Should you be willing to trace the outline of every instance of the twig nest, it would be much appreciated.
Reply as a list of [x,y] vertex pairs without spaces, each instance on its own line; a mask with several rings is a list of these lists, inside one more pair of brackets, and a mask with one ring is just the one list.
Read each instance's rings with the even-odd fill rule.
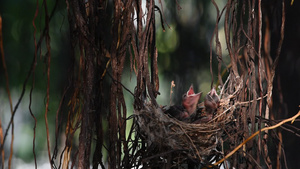
[[135,110],[135,113],[140,130],[144,136],[149,146],[150,145],[155,144],[162,150],[176,150],[184,152],[188,157],[201,160],[210,155],[212,155],[212,153],[216,148],[218,144],[224,128],[226,123],[230,120],[229,115],[223,111],[227,109],[222,102],[217,112],[212,120],[206,123],[195,124],[186,122],[180,121],[165,114],[161,108],[157,108],[149,103],[148,102],[142,110]]

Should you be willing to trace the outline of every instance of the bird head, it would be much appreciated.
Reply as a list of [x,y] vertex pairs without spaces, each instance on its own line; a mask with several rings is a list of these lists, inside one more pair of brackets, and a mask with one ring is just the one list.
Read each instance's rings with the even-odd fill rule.
[[210,92],[206,95],[204,102],[205,109],[206,109],[208,113],[212,113],[217,109],[220,104],[220,100],[218,95],[217,94],[216,90],[213,87]]
[[192,84],[186,94],[184,94],[182,100],[182,104],[187,111],[189,115],[196,111],[197,105],[202,93],[203,92],[200,92],[196,94],[195,93],[193,87],[193,86]]

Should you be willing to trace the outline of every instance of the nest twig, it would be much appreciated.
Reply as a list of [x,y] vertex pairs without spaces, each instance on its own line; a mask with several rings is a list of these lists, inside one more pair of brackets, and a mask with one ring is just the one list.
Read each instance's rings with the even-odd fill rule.
[[233,113],[237,106],[233,101],[241,89],[242,80],[237,86],[235,90],[232,94],[226,94],[229,92],[225,88],[226,85],[227,87],[228,79],[221,90],[220,99],[220,104],[212,120],[211,120],[206,123],[195,124],[177,120],[176,118],[171,117],[163,111],[163,109],[154,105],[149,102],[145,104],[143,109],[139,110],[135,110],[135,113],[140,132],[148,146],[152,148],[156,146],[156,151],[145,156],[144,159],[148,159],[164,156],[171,155],[173,159],[176,159],[178,163],[190,159],[206,164],[210,157],[217,155],[222,155],[219,149],[222,137],[226,127],[233,119]]
[[140,130],[144,135],[148,145],[154,144],[161,149],[166,150],[171,150],[184,152],[188,157],[193,159],[197,159],[201,161],[206,157],[210,156],[212,153],[217,151],[216,148],[219,142],[219,140],[223,132],[222,128],[229,122],[232,116],[230,112],[223,114],[223,110],[227,109],[223,103],[224,107],[220,107],[217,113],[219,116],[208,123],[197,124],[187,123],[168,116],[168,115],[163,112],[161,108],[157,108],[149,103],[146,104],[144,109],[135,112]]

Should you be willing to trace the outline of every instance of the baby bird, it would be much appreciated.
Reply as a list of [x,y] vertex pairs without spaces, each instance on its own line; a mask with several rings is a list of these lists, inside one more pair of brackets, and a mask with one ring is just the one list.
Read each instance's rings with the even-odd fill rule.
[[188,112],[189,116],[196,111],[198,102],[201,96],[202,92],[200,92],[196,94],[195,93],[193,87],[193,86],[192,84],[186,94],[183,95],[182,100],[182,104],[186,110]]
[[190,115],[196,112],[198,102],[201,96],[201,92],[196,94],[194,92],[193,86],[192,84],[187,92],[187,93],[182,96],[182,101],[181,105],[176,105],[170,106],[170,108],[164,112],[166,113],[177,119],[183,121],[187,121],[185,120],[189,119]]
[[216,111],[220,104],[220,100],[218,95],[217,94],[215,89],[213,87],[210,92],[206,95],[204,102],[204,105],[203,102],[199,104],[199,108],[197,110],[195,115],[194,113],[191,117],[194,117],[192,118],[191,118],[191,122],[195,124],[207,123],[208,122],[212,119]]
[[220,101],[219,96],[218,96],[216,91],[215,88],[212,88],[210,92],[206,95],[204,102],[205,109],[207,114],[214,114],[218,107],[219,107],[220,103]]

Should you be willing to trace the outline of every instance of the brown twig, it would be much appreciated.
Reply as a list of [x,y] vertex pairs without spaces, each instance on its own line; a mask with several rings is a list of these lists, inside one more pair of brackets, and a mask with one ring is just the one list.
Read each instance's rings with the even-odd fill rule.
[[171,106],[172,102],[172,98],[173,90],[172,90],[174,86],[175,88],[175,84],[174,81],[171,82],[170,91],[170,101],[169,105]]
[[[0,142],[2,146],[3,144],[3,132],[1,120],[0,118]],[[2,165],[1,163],[2,169],[4,169],[4,165],[5,157],[4,149],[1,150],[1,155]]]
[[[9,102],[10,106],[11,115],[13,115],[13,109],[11,96],[10,92],[9,85],[8,73],[5,59],[3,46],[3,42],[2,25],[2,18],[0,15],[0,43],[1,55],[3,68],[5,73],[6,85],[6,90],[9,98]],[[14,124],[13,119],[11,123],[12,127],[11,134],[12,134],[11,139],[10,150],[10,154],[8,162],[8,168],[10,169],[11,167],[11,165],[13,150],[14,132]],[[3,161],[2,161],[3,163],[5,162]]]
[[264,131],[266,131],[274,129],[284,124],[285,123],[289,122],[293,123],[293,122],[296,118],[300,116],[300,110],[297,114],[290,118],[284,120],[275,125],[268,127],[262,128],[261,130],[257,131],[249,137],[239,145],[233,150],[229,153],[222,159],[215,163],[214,164],[214,165],[218,165],[231,156],[244,145],[253,138],[257,135]]
[[[18,100],[14,107],[13,112],[13,114],[11,116],[3,138],[3,143],[0,147],[0,151],[2,152],[5,141],[8,134],[8,132],[12,124],[14,117],[19,106],[24,96],[26,90],[26,86],[29,79],[33,71],[33,69],[35,65],[34,59],[33,57],[33,62],[32,60],[31,65],[26,77],[24,81],[22,86],[22,90]],[[46,26],[43,30],[43,31],[40,36],[39,40],[37,44],[37,49],[40,49],[42,42],[46,35]],[[55,12],[58,2],[58,0],[56,0],[55,3],[54,7],[49,17],[49,23],[52,18]]]
[[51,169],[53,168],[52,165],[51,157],[50,142],[49,130],[48,121],[48,115],[50,96],[50,72],[51,54],[50,40],[49,29],[49,16],[48,11],[47,2],[44,0],[43,5],[44,5],[45,13],[45,20],[46,36],[45,36],[47,51],[46,55],[47,61],[47,83],[46,100],[46,104],[44,118],[45,116],[45,120],[47,139],[47,144],[48,156]]
[[36,34],[37,28],[36,30],[35,20],[38,15],[39,9],[39,4],[38,0],[37,0],[36,5],[36,9],[34,17],[32,22],[34,29],[34,33],[33,35],[35,48],[34,55],[34,62],[32,70],[32,84],[29,96],[29,110],[30,114],[34,120],[33,135],[33,153],[34,157],[35,169],[37,169],[37,163],[36,159],[35,146],[36,130],[37,120],[33,113],[31,108],[32,100],[32,93],[34,88],[35,82],[35,71],[37,60],[37,51],[38,49],[36,39]]

